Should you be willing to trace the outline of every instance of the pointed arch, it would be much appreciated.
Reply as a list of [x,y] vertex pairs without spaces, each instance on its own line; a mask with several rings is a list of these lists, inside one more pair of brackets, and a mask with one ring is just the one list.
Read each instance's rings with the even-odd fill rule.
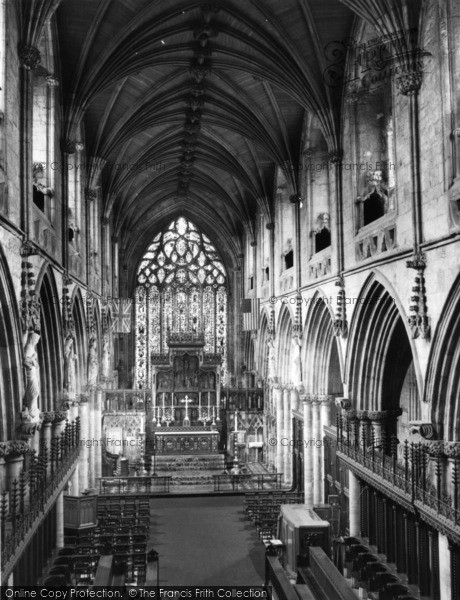
[[268,377],[268,325],[269,319],[266,310],[262,308],[262,312],[260,318],[260,324],[258,340],[258,344],[256,362],[256,369],[260,377],[266,382]]
[[19,313],[12,281],[7,262],[0,245],[0,441],[5,441],[14,437],[16,418],[21,409],[21,400],[23,396],[23,384],[21,363],[22,359],[22,352],[21,333],[19,327]]
[[303,384],[307,393],[324,395],[329,394],[341,394],[343,390],[342,381],[343,363],[341,349],[333,330],[333,324],[334,314],[327,297],[320,289],[313,297],[309,305],[304,328],[302,355],[303,373],[302,371]]
[[[402,304],[388,281],[380,274],[373,273],[365,283],[357,299],[357,307],[353,314],[350,330],[346,364],[346,371],[350,398],[357,409],[377,411],[399,409],[401,394],[408,371],[412,364],[416,374],[420,373],[413,340],[410,333]],[[420,399],[420,385],[417,384],[417,394]]]
[[167,354],[169,346],[169,336],[187,334],[203,340],[203,351],[208,354],[221,354],[221,383],[226,386],[228,377],[228,282],[227,271],[215,245],[194,223],[183,216],[177,216],[166,228],[155,235],[139,263],[136,273],[135,308],[136,337],[135,358],[135,375],[136,387],[145,388],[151,385],[150,355],[155,354]]
[[277,376],[279,381],[283,384],[292,384],[291,367],[291,360],[290,360],[292,340],[292,333],[293,319],[290,311],[287,305],[283,305],[278,318],[277,330],[277,338],[278,342],[277,347]]
[[63,380],[62,376],[63,368],[63,349],[62,342],[61,305],[55,277],[53,270],[48,263],[44,263],[37,279],[36,293],[40,300],[41,314],[41,337],[37,347],[37,351],[40,369],[40,393],[39,406],[41,411],[51,411],[58,409],[58,400],[62,391]]
[[72,305],[71,303],[72,315],[75,326],[75,351],[77,355],[77,359],[75,367],[76,375],[76,389],[75,391],[77,395],[83,393],[87,383],[87,350],[88,344],[86,328],[86,323],[84,303],[80,289],[75,288],[72,295]]
[[460,440],[460,350],[460,275],[452,287],[442,311],[441,316],[435,331],[429,357],[424,402],[431,402],[431,419],[436,429],[436,436],[441,439],[456,441]]

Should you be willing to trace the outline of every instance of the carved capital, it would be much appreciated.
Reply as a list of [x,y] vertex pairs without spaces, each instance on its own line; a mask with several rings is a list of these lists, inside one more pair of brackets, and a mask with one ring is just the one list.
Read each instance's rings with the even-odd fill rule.
[[68,420],[67,419],[67,413],[68,412],[60,410],[62,411],[55,411],[54,414],[54,423],[57,423]]
[[41,61],[41,55],[39,50],[34,46],[28,45],[24,45],[19,48],[19,54],[18,52],[19,59],[23,67],[28,70],[33,70],[37,68]]
[[446,456],[452,459],[459,459],[460,457],[460,442],[445,442],[444,445],[444,452]]
[[97,192],[95,189],[87,188],[85,191],[85,197],[86,201],[92,201],[96,200],[97,196]]
[[411,96],[417,94],[420,89],[422,81],[423,72],[419,69],[415,69],[413,70],[407,71],[401,74],[396,77],[396,85],[400,93],[405,96]]
[[48,423],[52,424],[55,420],[55,412],[44,412],[40,415],[44,424]]
[[57,87],[58,87],[60,82],[59,81],[58,77],[57,77],[53,74],[49,73],[46,77],[46,82],[48,86],[52,88]]
[[442,441],[432,441],[426,443],[429,455],[432,457],[438,457],[444,455],[444,442]]
[[387,411],[369,411],[367,414],[369,419],[373,422],[377,423],[381,423],[389,419],[389,412]]
[[14,457],[18,457],[26,454],[30,452],[30,446],[26,441],[22,440],[10,440],[12,441],[0,442],[0,457],[6,457],[4,456]]
[[329,160],[332,164],[339,164],[342,162],[343,158],[343,149],[339,148],[331,150],[328,154]]
[[76,151],[76,144],[75,140],[63,139],[61,143],[61,148],[64,153],[70,155],[74,154]]
[[350,410],[345,410],[343,413],[343,417],[348,421],[352,421],[357,419],[357,411],[353,409],[348,409]]

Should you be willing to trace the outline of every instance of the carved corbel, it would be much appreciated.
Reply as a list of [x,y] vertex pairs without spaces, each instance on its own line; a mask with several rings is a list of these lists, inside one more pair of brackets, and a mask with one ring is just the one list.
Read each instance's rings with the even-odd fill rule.
[[426,255],[420,251],[415,253],[411,260],[406,261],[406,267],[414,269],[418,272],[415,277],[415,284],[412,288],[411,304],[409,309],[410,313],[408,318],[408,322],[414,339],[419,337],[423,339],[429,339],[430,333],[430,319],[428,315],[424,271],[426,267]]
[[336,317],[333,324],[334,334],[338,337],[346,338],[348,333],[348,325],[346,311],[346,302],[345,285],[344,280],[341,275],[334,284],[340,288],[337,294],[337,304]]

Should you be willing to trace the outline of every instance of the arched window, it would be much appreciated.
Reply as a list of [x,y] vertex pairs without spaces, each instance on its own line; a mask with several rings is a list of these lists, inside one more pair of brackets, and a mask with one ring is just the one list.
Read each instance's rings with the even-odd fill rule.
[[199,231],[195,225],[181,216],[172,222],[166,230],[156,235],[141,261],[137,271],[137,283],[135,297],[136,346],[136,384],[139,389],[151,386],[150,367],[151,354],[164,354],[168,352],[168,334],[187,334],[193,337],[204,336],[204,353],[222,355],[222,385],[227,382],[227,280],[225,268],[214,246],[208,237]]
[[38,47],[41,57],[41,64],[33,72],[32,84],[33,88],[32,121],[33,203],[47,218],[50,224],[54,224],[55,216],[54,183],[55,171],[50,166],[54,158],[55,121],[54,117],[55,105],[55,88],[57,81],[53,74],[54,70],[54,57],[51,28],[49,24],[44,31]]

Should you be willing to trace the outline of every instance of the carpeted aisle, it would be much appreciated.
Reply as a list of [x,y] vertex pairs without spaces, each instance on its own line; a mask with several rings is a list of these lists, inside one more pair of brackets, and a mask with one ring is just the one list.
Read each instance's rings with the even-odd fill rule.
[[262,585],[264,577],[264,545],[259,540],[254,527],[245,517],[242,509],[243,497],[222,496],[218,497],[159,498],[150,500],[151,518],[149,549],[154,548],[159,554],[160,586],[187,586]]

